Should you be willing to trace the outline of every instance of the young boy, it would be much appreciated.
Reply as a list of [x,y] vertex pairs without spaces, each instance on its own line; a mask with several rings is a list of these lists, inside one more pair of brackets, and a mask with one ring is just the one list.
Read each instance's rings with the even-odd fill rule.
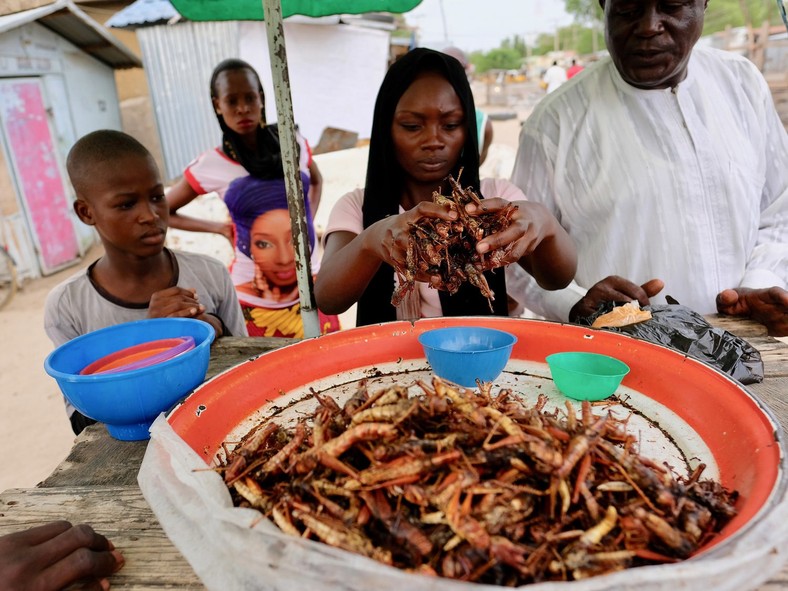
[[[100,130],[84,136],[70,150],[67,160],[67,170],[77,197],[73,207],[80,221],[96,228],[104,248],[104,255],[88,267],[57,286],[48,295],[45,308],[45,330],[56,347],[75,337],[111,325],[144,318],[167,317],[197,318],[212,324],[218,337],[229,335],[246,336],[247,332],[235,291],[228,272],[221,262],[205,255],[172,251],[164,247],[169,211],[158,169],[149,151],[131,136],[118,131]],[[93,422],[67,404],[67,410],[76,435]]]

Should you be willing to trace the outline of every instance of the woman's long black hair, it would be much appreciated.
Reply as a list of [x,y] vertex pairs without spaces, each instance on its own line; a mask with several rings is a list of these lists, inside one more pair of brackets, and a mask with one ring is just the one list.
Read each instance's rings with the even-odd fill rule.
[[[460,99],[465,115],[466,141],[452,175],[456,179],[462,167],[461,185],[472,187],[481,196],[479,178],[479,153],[474,101],[464,68],[455,58],[439,52],[423,48],[417,48],[407,53],[390,67],[381,85],[376,102],[372,127],[363,208],[363,224],[365,228],[390,215],[397,215],[404,187],[404,173],[396,157],[391,131],[395,110],[400,99],[419,74],[428,71],[437,72],[449,81]],[[357,311],[357,325],[364,325],[396,319],[396,309],[389,303],[394,290],[394,272],[392,267],[384,263],[373,277],[359,301]],[[444,316],[477,315],[490,315],[489,304],[477,288],[466,283],[452,297],[443,291],[439,292]],[[494,314],[507,315],[508,309],[503,270],[484,273],[495,294]]]
[[263,179],[284,178],[282,158],[277,125],[266,125],[265,112],[265,96],[259,76],[255,70],[249,63],[237,58],[231,58],[222,61],[215,67],[210,80],[210,91],[212,99],[218,99],[216,84],[217,78],[222,72],[246,69],[252,73],[257,81],[262,103],[261,125],[257,130],[257,150],[250,150],[243,141],[241,136],[227,126],[222,115],[218,112],[216,115],[223,134],[222,149],[228,157],[242,165],[252,176]]

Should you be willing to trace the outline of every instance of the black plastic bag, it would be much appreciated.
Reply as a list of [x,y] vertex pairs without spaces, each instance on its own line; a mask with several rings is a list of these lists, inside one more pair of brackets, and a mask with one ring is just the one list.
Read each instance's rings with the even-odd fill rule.
[[[667,346],[713,366],[745,385],[762,382],[764,375],[764,368],[760,353],[747,342],[725,330],[711,326],[702,315],[680,304],[646,306],[642,309],[651,311],[652,319],[636,324],[618,328],[609,327],[605,329],[630,335],[654,343]],[[579,320],[578,324],[586,324],[590,326],[597,317],[612,310],[616,306],[612,302],[602,305],[593,315]]]

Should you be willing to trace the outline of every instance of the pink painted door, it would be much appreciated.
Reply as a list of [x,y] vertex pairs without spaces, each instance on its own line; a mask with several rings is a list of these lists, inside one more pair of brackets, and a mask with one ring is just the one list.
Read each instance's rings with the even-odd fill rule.
[[42,273],[47,274],[65,266],[79,257],[79,246],[71,215],[71,205],[67,196],[63,178],[55,149],[55,144],[40,82],[33,78],[0,80],[0,120],[12,172],[34,241]]

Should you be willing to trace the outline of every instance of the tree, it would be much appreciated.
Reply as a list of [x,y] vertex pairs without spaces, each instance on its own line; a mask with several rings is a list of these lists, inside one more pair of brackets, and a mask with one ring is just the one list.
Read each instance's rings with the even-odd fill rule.
[[513,69],[519,69],[522,64],[522,56],[516,49],[501,47],[490,51],[486,53],[475,52],[471,54],[471,62],[475,65],[477,73],[482,73],[492,69],[502,69],[506,70]]
[[781,22],[776,3],[772,0],[710,0],[705,16],[704,35],[723,30],[727,27],[750,26],[758,27],[765,20],[777,25]]
[[603,18],[603,12],[599,4],[598,0],[565,0],[565,9],[567,13],[574,16],[577,22],[584,24],[592,24],[602,22]]
[[[590,34],[588,38],[590,41],[590,52],[595,53],[599,50],[599,38],[598,33],[603,29],[604,13],[598,1],[599,0],[564,0],[566,12],[574,16],[576,21],[582,24],[590,26]],[[586,53],[584,52],[578,51],[578,53]],[[579,48],[575,47],[576,51]]]
[[518,52],[521,57],[527,56],[527,46],[523,38],[519,35],[515,35],[511,38],[507,38],[502,41],[501,47],[505,49],[512,49]]

